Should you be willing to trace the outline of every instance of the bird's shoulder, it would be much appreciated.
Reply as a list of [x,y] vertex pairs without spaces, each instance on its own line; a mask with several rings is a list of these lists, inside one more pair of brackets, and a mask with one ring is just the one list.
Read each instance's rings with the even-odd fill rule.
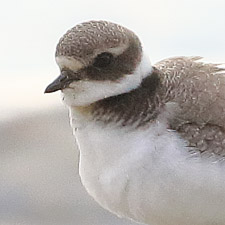
[[163,60],[155,64],[155,67],[158,71],[164,92],[166,107],[171,110],[171,114],[168,120],[170,128],[177,131],[181,137],[185,139],[190,146],[195,147],[201,152],[205,154],[213,154],[225,156],[225,69],[218,64],[212,64],[199,61],[202,57],[176,57]]

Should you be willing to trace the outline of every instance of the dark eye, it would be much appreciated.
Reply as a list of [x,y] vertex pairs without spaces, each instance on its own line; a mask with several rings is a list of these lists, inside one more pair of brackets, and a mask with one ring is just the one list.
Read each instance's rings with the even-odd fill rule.
[[98,55],[97,56],[95,59],[93,64],[95,67],[104,68],[111,64],[113,57],[113,55],[111,53],[105,52],[103,53],[102,53]]

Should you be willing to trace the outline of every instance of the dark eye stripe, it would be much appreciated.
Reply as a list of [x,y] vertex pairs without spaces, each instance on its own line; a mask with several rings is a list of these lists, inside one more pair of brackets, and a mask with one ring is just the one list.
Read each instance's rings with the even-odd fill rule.
[[111,53],[105,52],[103,53],[102,53],[98,55],[97,56],[94,61],[93,66],[96,67],[100,68],[104,68],[111,64],[113,57],[113,55]]

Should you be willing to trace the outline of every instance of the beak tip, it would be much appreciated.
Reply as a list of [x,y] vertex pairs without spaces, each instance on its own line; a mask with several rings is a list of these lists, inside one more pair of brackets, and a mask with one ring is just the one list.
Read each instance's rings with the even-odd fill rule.
[[55,92],[59,90],[61,90],[61,88],[55,85],[53,84],[55,83],[52,83],[48,86],[47,87],[44,92],[44,94],[49,93]]
[[60,76],[56,78],[53,82],[48,85],[45,90],[44,93],[50,93],[55,92],[59,90],[63,90],[62,89],[65,85],[65,80],[66,82],[65,78],[66,78],[65,76],[61,74]]
[[49,93],[51,93],[52,92],[49,87],[49,86],[44,90],[44,94]]

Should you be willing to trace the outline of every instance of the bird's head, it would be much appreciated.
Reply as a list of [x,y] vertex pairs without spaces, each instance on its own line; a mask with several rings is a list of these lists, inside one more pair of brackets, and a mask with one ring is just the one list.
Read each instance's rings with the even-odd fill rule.
[[133,89],[139,86],[143,78],[151,72],[151,65],[150,63],[143,53],[141,44],[137,36],[131,31],[119,25],[110,22],[102,21],[91,21],[77,25],[67,32],[60,40],[56,48],[56,60],[61,72],[60,76],[55,80],[46,88],[45,93],[50,93],[58,90],[62,91],[64,102],[70,106],[86,106],[102,99],[128,92]]

